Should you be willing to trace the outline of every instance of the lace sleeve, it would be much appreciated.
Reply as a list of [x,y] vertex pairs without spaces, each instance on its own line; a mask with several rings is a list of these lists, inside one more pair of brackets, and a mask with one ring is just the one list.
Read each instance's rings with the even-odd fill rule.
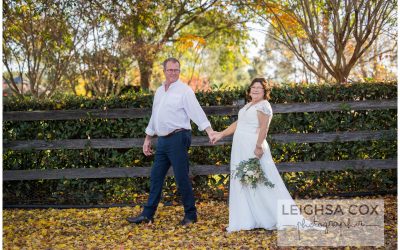
[[267,100],[265,100],[255,105],[255,109],[258,111],[260,111],[267,115],[272,116],[273,112],[270,104]]

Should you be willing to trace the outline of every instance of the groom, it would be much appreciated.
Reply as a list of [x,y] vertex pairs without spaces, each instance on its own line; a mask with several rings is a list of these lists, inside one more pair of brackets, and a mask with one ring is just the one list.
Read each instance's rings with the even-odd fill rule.
[[145,223],[154,222],[153,218],[160,200],[165,177],[170,166],[172,165],[176,182],[181,195],[184,208],[185,215],[180,224],[185,225],[197,222],[197,216],[192,186],[189,177],[189,165],[188,150],[191,143],[191,127],[190,120],[193,120],[197,125],[200,131],[205,130],[211,140],[213,131],[210,123],[196,98],[194,93],[190,87],[179,80],[180,70],[180,62],[174,58],[168,58],[163,63],[163,70],[165,77],[165,81],[156,91],[154,98],[151,117],[148,125],[146,129],[146,137],[143,146],[143,153],[147,156],[152,155],[151,138],[156,135],[158,136],[157,145],[157,149],[155,153],[155,159],[152,167],[150,179],[150,192],[148,200],[142,212],[139,216],[126,218],[131,223]]

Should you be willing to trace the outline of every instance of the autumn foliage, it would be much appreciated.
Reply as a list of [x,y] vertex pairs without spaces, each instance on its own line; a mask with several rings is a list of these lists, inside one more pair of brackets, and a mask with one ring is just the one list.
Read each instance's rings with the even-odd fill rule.
[[[277,242],[277,232],[260,229],[230,233],[224,231],[228,223],[228,208],[226,202],[207,201],[198,203],[199,222],[186,227],[177,226],[183,215],[183,206],[162,206],[158,209],[154,224],[150,225],[131,225],[124,218],[138,214],[142,209],[138,206],[134,207],[99,209],[74,209],[58,210],[54,209],[38,210],[3,210],[3,249],[10,249],[179,249],[278,249]],[[379,199],[384,198],[385,204],[385,249],[397,249],[397,207],[396,196],[388,196],[386,197],[370,197]],[[357,249],[354,247],[347,247],[343,249]],[[316,247],[306,249],[322,249]]]

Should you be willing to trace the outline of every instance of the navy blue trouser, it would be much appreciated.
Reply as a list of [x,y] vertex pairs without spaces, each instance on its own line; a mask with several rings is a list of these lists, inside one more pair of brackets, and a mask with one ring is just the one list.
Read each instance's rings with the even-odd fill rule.
[[166,174],[170,166],[172,165],[174,171],[175,181],[177,184],[179,193],[181,194],[186,218],[193,220],[197,218],[195,203],[191,182],[189,178],[189,161],[188,152],[191,142],[191,130],[184,130],[168,136],[164,136],[158,137],[154,163],[152,167],[150,179],[150,194],[147,203],[144,207],[142,214],[148,218],[153,218],[160,200]]

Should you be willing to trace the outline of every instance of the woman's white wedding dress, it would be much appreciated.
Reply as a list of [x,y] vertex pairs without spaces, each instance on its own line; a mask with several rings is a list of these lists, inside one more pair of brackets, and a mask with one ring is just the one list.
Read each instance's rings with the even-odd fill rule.
[[284,221],[278,221],[277,206],[279,200],[285,200],[285,204],[295,204],[284,183],[273,161],[268,143],[264,140],[262,146],[264,153],[260,160],[262,169],[267,177],[275,186],[271,188],[260,184],[254,189],[250,187],[243,186],[237,178],[234,178],[235,169],[241,161],[256,157],[254,153],[258,137],[259,125],[257,111],[261,111],[272,118],[273,113],[270,105],[267,99],[253,105],[250,102],[239,111],[237,127],[233,137],[231,156],[231,174],[229,198],[229,225],[227,229],[228,232],[243,230],[249,230],[255,228],[263,228],[269,230],[278,229],[282,229],[288,225],[295,225],[304,219],[301,215],[288,218]]

